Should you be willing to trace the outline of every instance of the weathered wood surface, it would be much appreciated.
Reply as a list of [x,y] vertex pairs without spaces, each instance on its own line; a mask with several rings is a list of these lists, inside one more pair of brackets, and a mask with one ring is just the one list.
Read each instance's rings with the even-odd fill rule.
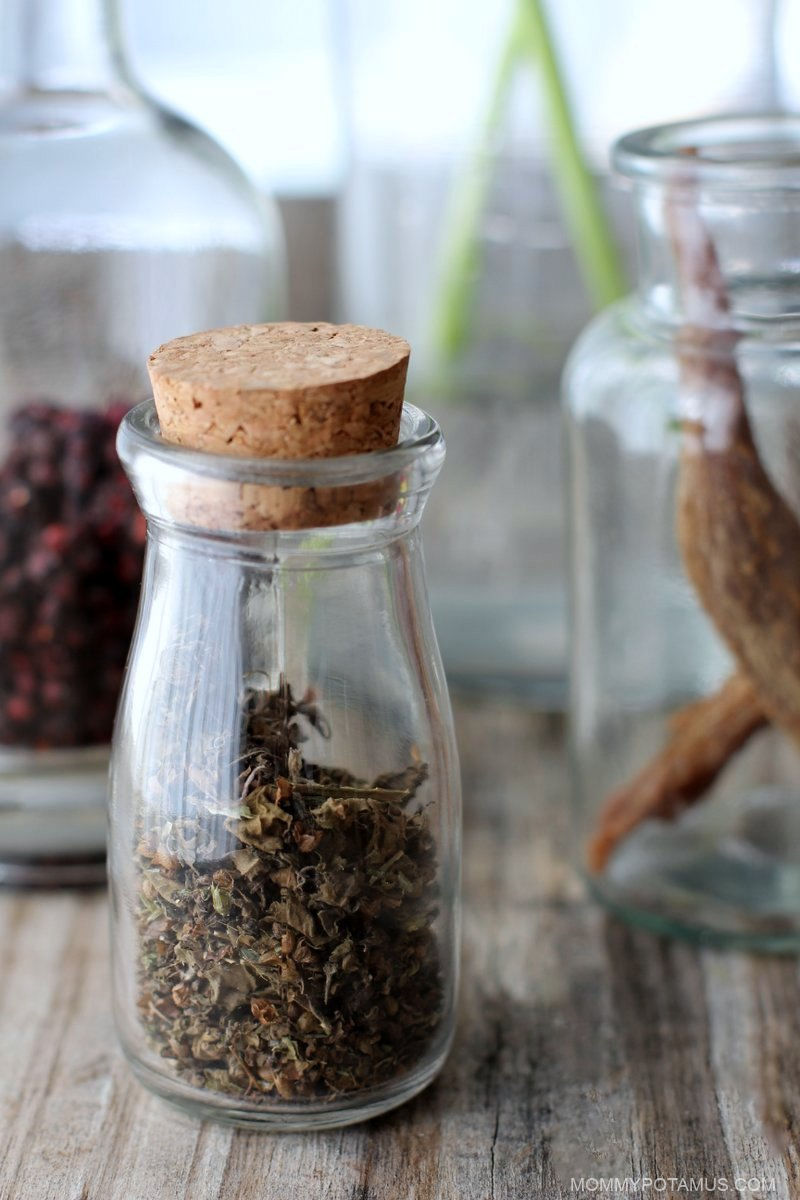
[[[731,1196],[738,1180],[765,1180],[767,1186],[744,1194],[800,1197],[800,991],[796,961],[703,951],[626,930],[586,902],[570,869],[568,791],[559,724],[550,719],[493,704],[458,709],[466,799],[464,970],[460,1026],[456,1046],[440,1080],[415,1102],[371,1124],[321,1135],[263,1135],[197,1124],[147,1095],[133,1082],[115,1046],[108,1006],[107,911],[103,895],[0,896],[0,1197],[4,1200],[279,1200],[300,1196],[307,1200],[472,1200],[569,1196],[618,1179],[631,1196],[683,1195],[724,1178]],[[659,1181],[656,1187],[626,1184],[644,1177]]]

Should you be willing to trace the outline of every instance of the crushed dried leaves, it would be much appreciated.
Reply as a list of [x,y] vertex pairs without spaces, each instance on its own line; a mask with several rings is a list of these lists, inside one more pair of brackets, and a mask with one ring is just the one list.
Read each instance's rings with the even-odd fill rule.
[[[306,725],[326,734],[325,724],[309,696],[297,701],[284,681],[276,691],[250,690],[243,699],[242,744],[231,753],[220,738],[208,746],[208,762],[195,764],[182,790],[179,815],[158,802],[158,792],[175,786],[176,771],[161,772],[136,851],[139,885],[139,1011],[150,1043],[185,1082],[228,1094],[273,1100],[322,1099],[384,1083],[418,1063],[442,1022],[443,994],[435,925],[438,905],[435,844],[425,808],[413,800],[428,771],[423,763],[365,785],[348,772],[305,763],[299,748]],[[230,772],[234,805],[219,802],[219,764],[224,760]]]

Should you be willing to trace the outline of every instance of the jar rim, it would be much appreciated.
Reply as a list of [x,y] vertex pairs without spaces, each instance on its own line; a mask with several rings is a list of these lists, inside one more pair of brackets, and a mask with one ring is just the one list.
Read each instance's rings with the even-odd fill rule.
[[638,129],[620,137],[612,147],[612,163],[617,172],[631,179],[723,185],[733,190],[800,190],[800,114],[780,113],[753,113],[694,119]]
[[444,438],[438,422],[425,411],[407,401],[403,405],[399,441],[393,446],[368,452],[330,457],[287,459],[225,455],[199,450],[168,442],[162,437],[154,400],[150,398],[135,406],[125,415],[120,426],[117,445],[121,460],[126,463],[141,453],[195,475],[231,482],[306,488],[334,487],[379,481],[426,459],[438,466],[444,454]]

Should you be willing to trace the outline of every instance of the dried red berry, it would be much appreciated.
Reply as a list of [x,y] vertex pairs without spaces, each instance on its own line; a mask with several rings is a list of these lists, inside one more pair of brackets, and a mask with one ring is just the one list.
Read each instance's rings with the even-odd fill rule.
[[137,604],[143,553],[144,523],[115,452],[116,430],[128,406],[117,401],[107,413],[73,409],[39,401],[20,407],[9,417],[8,452],[0,470],[0,743],[48,748],[100,744],[109,739]]

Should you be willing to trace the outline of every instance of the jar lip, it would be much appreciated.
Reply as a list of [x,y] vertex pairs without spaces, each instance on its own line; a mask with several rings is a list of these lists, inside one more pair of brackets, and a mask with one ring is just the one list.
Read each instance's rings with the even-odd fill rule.
[[612,163],[617,172],[629,178],[724,185],[733,190],[800,190],[800,114],[778,113],[752,113],[709,117],[653,126],[633,131],[617,139],[612,150]]
[[399,442],[394,446],[365,453],[328,457],[296,459],[258,458],[218,454],[194,449],[168,442],[162,438],[154,400],[150,398],[136,405],[123,417],[118,436],[118,450],[121,460],[126,464],[139,453],[199,476],[227,481],[287,487],[333,487],[378,481],[394,474],[421,460],[429,459],[438,466],[444,454],[444,438],[437,421],[423,410],[407,401],[403,404]]

